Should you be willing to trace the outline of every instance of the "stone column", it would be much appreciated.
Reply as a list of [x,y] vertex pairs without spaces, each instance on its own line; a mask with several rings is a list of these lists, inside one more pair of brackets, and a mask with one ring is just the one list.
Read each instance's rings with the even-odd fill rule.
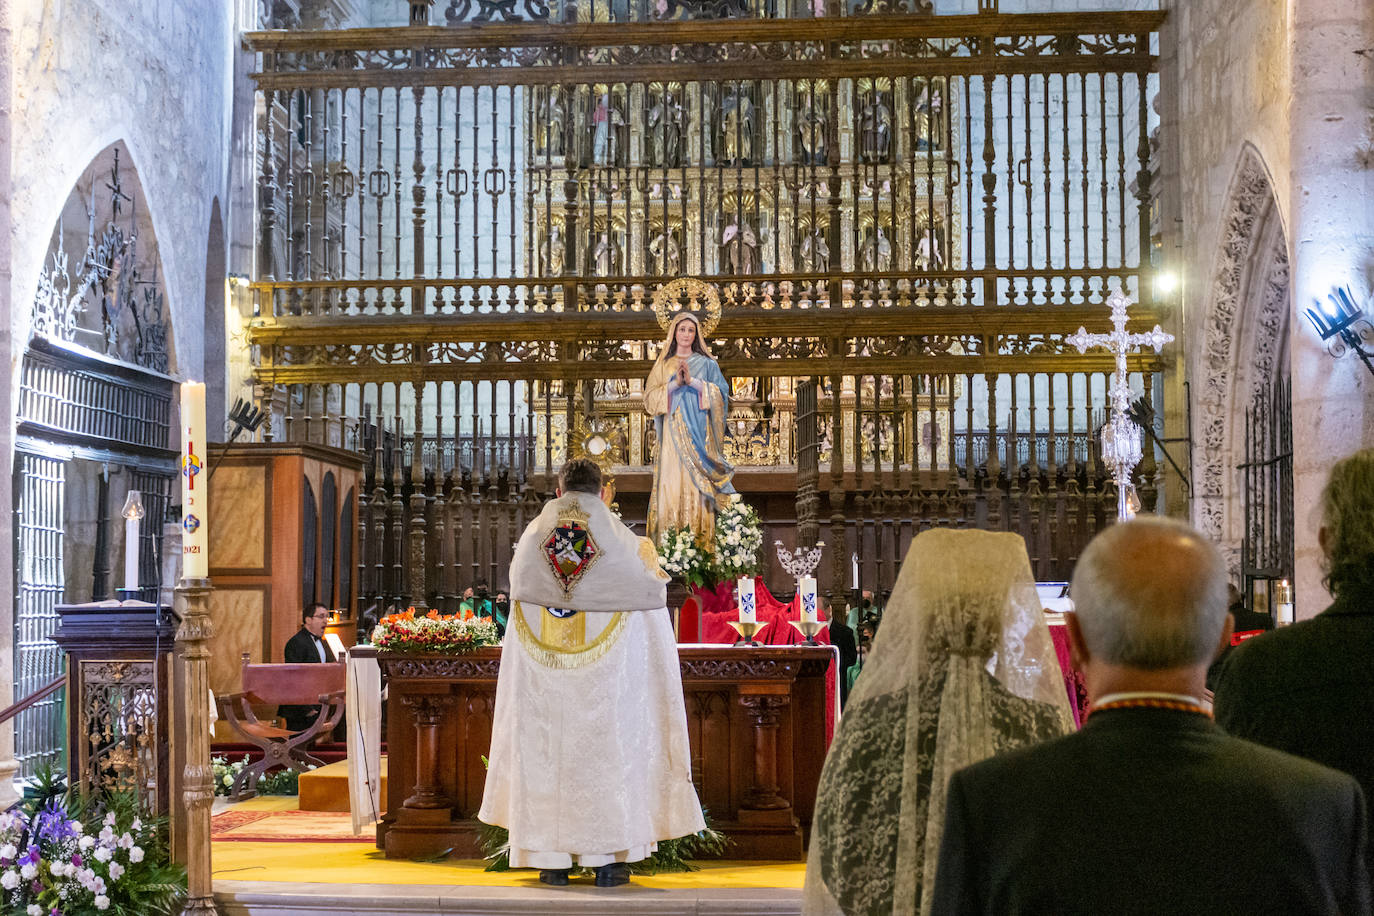
[[[7,374],[7,383],[0,386],[0,462],[0,473],[6,483],[0,487],[0,516],[14,523],[12,495],[14,444],[14,419],[16,412],[13,393],[17,388],[19,364],[14,351],[16,313],[27,309],[17,309],[12,280],[11,226],[10,205],[12,193],[11,166],[11,106],[6,105],[0,112],[0,289],[8,294],[4,300],[8,323],[0,337],[0,365]],[[13,720],[0,726],[0,810],[8,808],[20,799],[13,783],[19,766],[14,757],[14,727]],[[0,3],[0,98],[12,99],[12,16],[10,3]],[[0,537],[0,594],[14,596],[14,572],[13,537]],[[0,709],[13,703],[13,651],[0,652]],[[0,622],[6,633],[13,633],[14,601],[6,600],[0,613]]]
[[1290,324],[1292,388],[1296,617],[1311,618],[1330,602],[1322,585],[1318,539],[1320,494],[1332,462],[1374,443],[1374,378],[1353,354],[1336,361],[1327,354],[1303,313],[1317,301],[1324,302],[1335,286],[1349,285],[1357,297],[1366,296],[1374,285],[1371,257],[1374,253],[1374,173],[1368,162],[1374,140],[1367,95],[1374,82],[1374,59],[1354,52],[1374,47],[1374,6],[1342,0],[1293,0],[1290,4],[1290,121],[1291,185],[1289,237],[1292,241],[1292,313]]

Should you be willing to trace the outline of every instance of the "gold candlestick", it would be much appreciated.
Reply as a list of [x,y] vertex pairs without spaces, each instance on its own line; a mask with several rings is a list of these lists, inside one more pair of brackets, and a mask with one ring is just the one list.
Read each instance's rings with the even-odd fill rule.
[[801,620],[799,621],[789,621],[794,628],[795,628],[805,637],[804,644],[810,646],[820,645],[814,638],[821,628],[825,626],[825,622],[817,620]]
[[730,620],[726,622],[739,633],[741,638],[734,643],[735,646],[745,645],[750,646],[759,646],[757,642],[753,640],[753,636],[760,630],[762,625],[755,620],[749,621]]

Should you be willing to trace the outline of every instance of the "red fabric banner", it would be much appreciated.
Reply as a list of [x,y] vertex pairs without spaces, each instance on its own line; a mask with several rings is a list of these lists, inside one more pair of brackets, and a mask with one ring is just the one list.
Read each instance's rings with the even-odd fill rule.
[[[738,608],[735,601],[733,582],[722,582],[713,590],[697,586],[681,610],[679,624],[679,642],[733,644],[741,637],[726,621],[738,620]],[[782,602],[773,596],[761,578],[755,576],[756,619],[762,626],[753,639],[762,645],[792,645],[803,643],[805,638],[789,621],[800,620],[799,602],[796,596],[789,602]],[[826,741],[828,746],[834,731],[837,666],[833,658],[826,679]],[[830,645],[827,626],[816,633],[817,644]],[[701,607],[698,615],[694,602]]]

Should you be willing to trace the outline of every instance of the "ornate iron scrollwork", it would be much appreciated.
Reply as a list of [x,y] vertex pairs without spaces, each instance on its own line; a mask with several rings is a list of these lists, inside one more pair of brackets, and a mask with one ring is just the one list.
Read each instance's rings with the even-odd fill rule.
[[156,809],[158,783],[163,774],[158,773],[157,721],[157,697],[155,663],[150,661],[101,661],[80,663],[80,713],[85,740],[80,754],[88,784],[112,791],[135,792],[152,810]]

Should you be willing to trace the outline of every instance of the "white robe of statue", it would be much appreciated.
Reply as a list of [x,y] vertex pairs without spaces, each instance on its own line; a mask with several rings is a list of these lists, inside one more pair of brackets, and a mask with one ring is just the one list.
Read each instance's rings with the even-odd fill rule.
[[552,869],[637,861],[651,855],[659,841],[697,833],[705,827],[691,776],[690,756],[677,651],[664,594],[665,579],[651,544],[628,530],[593,494],[571,493],[550,502],[522,535],[512,562],[512,611],[502,652],[485,789],[479,820],[509,829],[511,866]]

